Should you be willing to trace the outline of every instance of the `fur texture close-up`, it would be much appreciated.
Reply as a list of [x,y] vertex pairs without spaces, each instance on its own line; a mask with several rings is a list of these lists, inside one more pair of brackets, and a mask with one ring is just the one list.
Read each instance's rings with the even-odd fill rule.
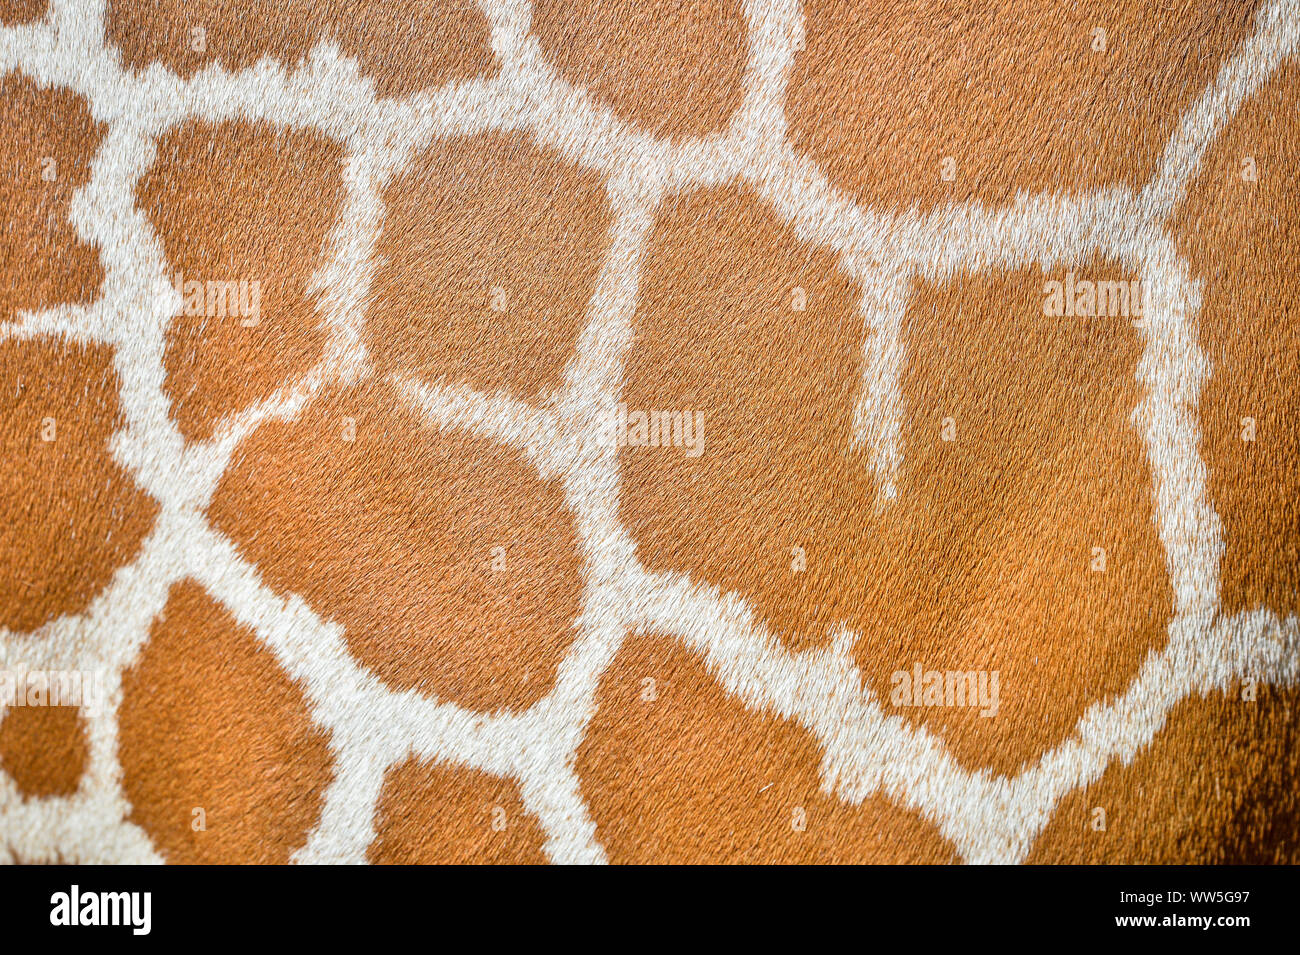
[[1295,863],[1300,844],[1300,1],[1228,0],[0,0],[0,861],[23,863]]

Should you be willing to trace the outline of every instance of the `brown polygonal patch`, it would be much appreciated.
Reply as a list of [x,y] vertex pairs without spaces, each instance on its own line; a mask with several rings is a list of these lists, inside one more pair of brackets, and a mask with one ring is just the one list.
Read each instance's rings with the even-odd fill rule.
[[412,759],[389,771],[376,814],[377,835],[367,854],[372,864],[541,864],[547,861],[542,849],[545,837],[534,817],[526,811],[513,783],[473,769],[423,763]]
[[158,505],[141,491],[108,453],[112,435],[123,424],[111,351],[107,347],[12,341],[0,343],[0,450],[5,464],[0,477],[0,566],[5,567],[0,594],[0,627],[27,632],[61,615],[79,613],[106,587],[116,570],[134,558],[157,513]]
[[88,749],[78,707],[64,706],[22,706],[8,708],[0,722],[0,767],[12,778],[23,795],[30,798],[69,796],[76,792],[88,760]]
[[729,0],[707,0],[686,4],[662,0],[600,0],[576,3],[540,0],[534,4],[533,27],[545,57],[572,83],[589,91],[621,117],[656,135],[679,138],[721,131],[741,102],[743,74],[747,56],[745,25],[740,5]]
[[861,203],[892,209],[930,209],[950,201],[1008,202],[1020,191],[1070,192],[1114,184],[1137,188],[1145,184],[1183,113],[1254,24],[1250,6],[1227,0],[1203,0],[1160,9],[1144,3],[1039,1],[994,5],[971,0],[939,5],[921,0],[870,8],[855,0],[828,0],[805,7],[806,50],[796,53],[787,109],[792,145],[818,162],[833,181]]
[[[689,572],[695,578],[744,593],[791,646],[821,641],[823,626],[834,618],[818,587],[790,573],[791,548],[813,546],[815,522],[838,522],[831,477],[845,471],[846,421],[860,387],[861,328],[856,291],[829,253],[806,246],[748,194],[719,190],[692,194],[664,209],[647,253],[624,390],[629,444],[621,453],[623,483],[621,516],[637,542],[641,559],[653,570]],[[686,447],[636,446],[636,414],[650,411],[691,412],[702,416],[702,452],[693,458]],[[790,307],[797,291],[807,300],[805,312]]]
[[1198,320],[1201,344],[1213,366],[1201,398],[1200,417],[1211,498],[1223,522],[1226,547],[1221,564],[1221,599],[1226,613],[1264,607],[1282,616],[1300,612],[1297,579],[1300,557],[1300,383],[1300,285],[1295,272],[1295,250],[1300,247],[1300,215],[1296,201],[1296,171],[1300,164],[1300,66],[1282,68],[1222,132],[1173,220],[1174,234],[1203,290]]
[[314,133],[286,130],[266,124],[187,122],[161,138],[156,161],[137,186],[137,198],[161,240],[168,262],[170,281],[186,299],[180,314],[173,317],[167,340],[165,389],[182,435],[195,440],[208,438],[222,418],[267,397],[295,376],[305,373],[321,357],[326,335],[307,287],[342,201],[341,147]]
[[456,0],[358,0],[324,3],[307,0],[285,0],[258,16],[242,4],[223,0],[173,0],[144,4],[123,0],[109,0],[106,18],[107,42],[121,50],[126,68],[140,71],[157,61],[186,78],[214,62],[230,70],[242,70],[269,56],[289,67],[297,66],[322,40],[336,42],[344,54],[359,60],[362,74],[373,79],[379,96],[399,96],[488,73],[493,67],[486,19],[475,4]]
[[463,383],[487,391],[506,390],[524,398],[558,385],[584,319],[605,251],[610,214],[599,175],[575,169],[518,135],[489,134],[478,137],[437,142],[385,191],[387,217],[376,255],[380,263],[367,320],[367,344],[381,368],[433,380]]
[[[651,244],[624,399],[628,409],[695,410],[703,414],[703,453],[694,458],[675,447],[627,448],[622,454],[622,515],[647,566],[740,592],[790,648],[823,644],[841,622],[860,634],[854,650],[865,679],[887,710],[931,726],[966,766],[1011,773],[1066,737],[1089,704],[1125,689],[1149,651],[1163,648],[1172,599],[1152,518],[1152,485],[1141,438],[1129,420],[1141,396],[1135,375],[1141,344],[1130,317],[1045,317],[1047,281],[1135,281],[1113,263],[1095,262],[1046,275],[1039,269],[957,278],[941,286],[915,285],[904,325],[902,468],[896,501],[881,505],[870,458],[853,444],[853,408],[862,390],[864,321],[829,256],[806,248],[743,195],[716,193],[688,199],[666,214]],[[997,716],[980,717],[981,706],[893,706],[898,673],[911,675],[918,663],[923,672],[972,671],[999,672]],[[791,285],[805,290],[805,310],[791,308]]]
[[276,592],[300,594],[321,616],[343,624],[351,651],[393,688],[421,690],[477,709],[524,708],[547,694],[570,641],[582,591],[577,543],[558,481],[543,482],[518,451],[464,433],[435,431],[403,409],[400,398],[386,385],[372,383],[317,399],[295,422],[266,425],[249,441],[217,491],[210,512],[215,527],[230,536]]
[[822,757],[812,736],[794,723],[750,711],[720,688],[699,660],[667,639],[634,637],[604,674],[597,693],[597,711],[578,750],[577,767],[583,795],[596,822],[598,838],[615,863],[779,863],[783,864],[957,862],[952,847],[915,813],[898,809],[882,796],[872,796],[856,807],[822,791],[818,770]]
[[11,75],[0,78],[0,99],[6,119],[0,127],[0,207],[4,227],[0,232],[0,266],[6,279],[0,286],[0,321],[12,321],[20,311],[41,309],[61,304],[84,304],[93,300],[105,276],[95,248],[80,241],[69,219],[72,194],[89,180],[91,160],[106,129],[93,120],[83,99],[67,91],[40,89],[33,81]]
[[[876,525],[865,562],[844,569],[877,582],[864,593],[864,637],[855,649],[869,685],[892,704],[903,671],[912,671],[912,701],[927,705],[896,709],[942,734],[961,762],[1010,774],[1071,734],[1087,707],[1125,691],[1149,653],[1164,648],[1174,600],[1154,517],[1154,489],[1144,442],[1131,417],[1143,394],[1136,377],[1143,344],[1130,316],[1052,317],[1043,315],[1047,282],[1075,289],[1076,305],[1084,283],[1135,283],[1134,276],[1113,263],[1095,259],[1076,268],[961,276],[941,286],[916,285],[905,322],[903,469],[899,499]],[[997,671],[1000,701],[996,716],[982,716],[982,706],[948,704],[947,672]],[[944,707],[932,707],[914,684],[919,662],[925,688],[935,670],[945,673]]]
[[134,665],[124,674],[120,724],[120,754],[125,794],[133,807],[129,818],[142,827],[168,862],[191,864],[283,864],[304,844],[319,815],[323,792],[333,773],[326,734],[313,723],[302,688],[283,671],[272,653],[195,583],[177,583]]
[[5,0],[0,5],[0,24],[10,26],[28,23],[43,17],[48,7],[48,0]]
[[1297,737],[1297,691],[1235,685],[1229,692],[1187,698],[1173,708],[1160,735],[1129,764],[1113,763],[1098,781],[1065,797],[1026,861],[1030,863],[1111,864],[1294,864],[1300,860],[1300,741]]

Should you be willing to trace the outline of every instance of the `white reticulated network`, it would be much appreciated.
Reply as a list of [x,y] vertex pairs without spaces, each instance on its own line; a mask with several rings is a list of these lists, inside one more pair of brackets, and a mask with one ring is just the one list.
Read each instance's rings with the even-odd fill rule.
[[[927,818],[970,862],[1021,861],[1064,795],[1099,778],[1113,760],[1129,761],[1158,734],[1175,703],[1246,677],[1288,686],[1300,680],[1300,622],[1261,610],[1224,616],[1218,598],[1222,527],[1208,495],[1196,404],[1210,368],[1197,343],[1200,288],[1163,228],[1217,133],[1300,45],[1300,8],[1295,0],[1277,0],[1259,11],[1253,33],[1182,117],[1151,183],[1139,192],[1113,187],[1074,195],[1022,196],[1004,209],[967,204],[896,216],[858,207],[786,141],[785,80],[804,29],[796,0],[751,0],[744,7],[750,45],[741,106],[720,134],[679,142],[654,139],[563,80],[541,55],[527,0],[482,0],[500,73],[395,100],[379,100],[356,62],[325,41],[292,70],[270,59],[234,74],[215,64],[185,81],[158,64],[131,74],[104,39],[104,0],[54,0],[42,21],[0,29],[0,70],[74,92],[107,129],[70,211],[78,237],[99,250],[106,277],[95,301],[23,313],[0,329],[0,340],[54,337],[112,346],[125,422],[110,442],[112,456],[161,507],[138,554],[80,614],[62,617],[27,635],[0,631],[0,661],[32,670],[100,670],[109,675],[108,706],[86,715],[89,763],[75,795],[29,800],[0,772],[0,855],[30,861],[161,862],[143,829],[131,822],[117,750],[123,672],[134,663],[174,583],[192,578],[265,644],[305,692],[315,722],[329,731],[334,774],[298,862],[362,862],[375,835],[375,809],[387,769],[410,756],[449,761],[512,779],[546,834],[545,851],[556,862],[605,861],[573,767],[601,677],[628,633],[650,629],[673,636],[701,657],[721,686],[754,710],[791,719],[811,732],[823,750],[822,786],[852,804],[878,792]],[[1166,647],[1150,654],[1123,695],[1089,708],[1070,737],[1012,779],[962,768],[937,736],[881,709],[852,660],[853,632],[839,631],[830,648],[794,653],[783,647],[740,595],[642,567],[618,514],[618,456],[602,428],[619,399],[646,243],[662,199],[682,190],[726,183],[747,185],[805,240],[829,247],[861,289],[865,373],[851,440],[869,451],[882,500],[894,498],[901,461],[903,316],[913,278],[941,281],[963,271],[1060,266],[1103,254],[1138,273],[1148,294],[1138,375],[1144,396],[1131,417],[1147,446],[1155,517],[1175,597]],[[273,592],[230,541],[210,527],[203,513],[238,444],[269,419],[291,419],[325,387],[373,373],[361,337],[387,182],[435,139],[491,130],[521,130],[568,161],[603,175],[613,215],[608,248],[563,388],[536,405],[459,386],[395,377],[401,395],[432,427],[464,429],[519,449],[545,478],[560,478],[580,543],[585,591],[573,641],[550,693],[526,711],[486,714],[385,685],[349,655],[340,625],[322,619],[296,595]],[[133,201],[136,183],[155,159],[157,137],[187,120],[260,122],[318,131],[344,146],[346,199],[310,283],[329,339],[320,363],[266,400],[223,421],[208,442],[184,442],[163,389],[165,335],[179,304],[159,238]]]

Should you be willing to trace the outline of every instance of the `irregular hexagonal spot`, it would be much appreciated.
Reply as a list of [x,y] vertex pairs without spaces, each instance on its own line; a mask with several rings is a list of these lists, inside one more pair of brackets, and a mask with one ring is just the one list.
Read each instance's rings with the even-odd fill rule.
[[265,425],[245,446],[240,462],[227,473],[215,496],[209,515],[278,592],[298,592],[322,616],[345,625],[347,644],[360,661],[396,689],[415,689],[479,709],[524,708],[547,694],[571,640],[582,589],[577,544],[558,481],[543,481],[518,451],[461,433],[435,431],[407,412],[389,386],[371,383],[318,399],[294,423]]
[[813,737],[796,724],[747,708],[718,685],[701,661],[668,639],[654,636],[629,640],[602,678],[597,695],[597,709],[578,752],[577,767],[583,795],[597,824],[597,837],[615,863],[884,863],[956,861],[953,850],[937,831],[914,812],[899,809],[881,796],[872,796],[856,807],[822,791],[819,775],[821,753]]
[[484,390],[504,389],[526,397],[558,384],[582,324],[603,258],[610,216],[600,176],[571,167],[518,135],[488,134],[478,138],[438,141],[386,190],[384,198],[388,211],[377,254],[382,265],[375,281],[367,323],[368,346],[383,368],[426,378],[463,382]]
[[310,0],[285,0],[264,16],[251,15],[247,9],[219,0],[181,0],[144,4],[120,0],[109,0],[106,21],[108,42],[120,50],[128,69],[143,70],[156,61],[186,78],[214,62],[229,70],[242,70],[269,56],[292,69],[323,41],[335,42],[345,55],[359,60],[362,74],[374,81],[379,96],[398,96],[495,71],[487,20],[474,4],[441,0],[355,0],[323,3]]
[[541,864],[547,861],[542,848],[546,837],[534,816],[526,811],[514,783],[471,768],[425,763],[412,759],[388,771],[376,816],[377,836],[367,852],[372,864]]
[[[1130,419],[1142,396],[1136,373],[1142,342],[1119,300],[1131,291],[1133,305],[1143,296],[1139,282],[1119,266],[1099,259],[1066,271],[1028,269],[997,275],[961,276],[942,286],[917,285],[905,323],[903,470],[899,499],[875,525],[872,545],[831,571],[875,580],[863,593],[857,659],[879,697],[943,735],[961,761],[1010,773],[1069,735],[1088,705],[1124,692],[1148,654],[1164,647],[1174,599],[1153,517],[1154,488],[1144,442]],[[1073,295],[1075,316],[1044,316],[1059,301]],[[936,673],[943,673],[942,704],[935,707]]]
[[993,9],[976,3],[940,10],[924,0],[892,5],[884,15],[864,15],[845,0],[809,5],[805,12],[806,50],[796,53],[787,108],[792,143],[824,167],[833,182],[861,201],[887,208],[930,207],[952,201],[1008,202],[1019,191],[1073,191],[1113,184],[1140,187],[1149,179],[1184,110],[1214,79],[1222,63],[1250,32],[1253,20],[1249,7],[1230,0],[1203,0],[1157,10],[1146,4],[1089,0],[1070,4],[1041,0]]
[[31,22],[44,16],[48,5],[48,0],[5,0],[0,5],[0,24],[11,26]]
[[1098,781],[1065,797],[1028,858],[1028,863],[1181,864],[1296,864],[1300,859],[1300,746],[1296,715],[1300,700],[1298,691],[1239,685],[1226,692],[1185,699],[1173,708],[1160,735],[1129,764],[1113,763]]
[[611,106],[615,113],[656,135],[674,137],[702,135],[723,129],[741,102],[747,51],[742,7],[731,0],[714,0],[685,4],[664,0],[589,0],[577,3],[540,0],[534,4],[533,29],[546,57],[567,79]]
[[61,615],[81,612],[108,583],[116,570],[134,558],[158,511],[157,504],[139,489],[108,453],[112,434],[123,424],[118,398],[118,381],[109,348],[11,340],[0,344],[0,454],[5,463],[0,475],[0,564],[5,570],[0,593],[0,625],[15,631],[29,631]]
[[1221,564],[1221,598],[1226,612],[1265,607],[1282,616],[1300,612],[1300,385],[1300,288],[1293,275],[1300,252],[1300,215],[1296,203],[1296,170],[1300,163],[1300,66],[1284,67],[1241,111],[1217,139],[1174,222],[1173,232],[1196,277],[1202,279],[1202,305],[1198,320],[1200,339],[1213,368],[1200,400],[1200,416],[1210,496],[1222,520],[1226,547]]
[[20,706],[7,709],[0,723],[0,766],[15,782],[23,796],[34,798],[72,795],[77,789],[88,759],[88,749],[78,707],[65,706]]
[[12,321],[18,312],[63,304],[91,302],[103,281],[103,270],[95,248],[80,241],[69,220],[71,196],[89,179],[90,163],[106,128],[93,120],[83,99],[69,92],[40,88],[31,80],[12,75],[0,78],[0,103],[4,104],[6,121],[0,129],[0,145],[4,174],[0,176],[0,213],[4,223],[0,233],[0,265],[6,280],[0,284],[0,321]]
[[[699,579],[744,593],[792,647],[807,639],[819,641],[834,618],[827,597],[811,578],[790,573],[791,547],[835,540],[834,526],[857,505],[827,483],[848,469],[847,421],[860,384],[861,329],[856,291],[828,253],[806,246],[747,194],[721,190],[693,194],[666,208],[656,228],[643,273],[634,342],[628,358],[624,398],[626,421],[621,512],[646,564],[660,571],[684,570]],[[686,424],[699,424],[695,450],[686,443]],[[652,417],[660,422],[659,442],[649,442]],[[672,443],[674,414],[679,420],[680,443]]]
[[185,301],[168,332],[165,385],[179,429],[188,439],[207,439],[220,419],[268,396],[294,376],[303,374],[321,357],[326,336],[307,285],[320,260],[325,239],[342,202],[341,147],[312,132],[286,130],[266,124],[188,122],[172,130],[159,141],[157,160],[137,185],[137,198],[162,242],[171,272],[169,279]]
[[[853,409],[863,388],[863,323],[829,257],[806,248],[743,197],[725,193],[691,198],[666,214],[652,242],[625,389],[626,414],[691,412],[699,423],[701,454],[663,441],[623,450],[621,514],[650,569],[680,572],[745,597],[791,648],[825,642],[840,622],[860,634],[854,651],[868,685],[888,709],[934,729],[966,765],[1009,773],[1069,735],[1087,705],[1125,689],[1148,652],[1163,647],[1173,599],[1152,517],[1152,483],[1142,442],[1129,419],[1140,398],[1135,372],[1141,344],[1129,317],[1046,317],[1052,281],[1080,308],[1119,309],[1120,291],[1142,296],[1131,275],[1105,261],[1047,275],[1037,268],[915,287],[904,326],[902,464],[897,500],[882,506],[869,453],[853,444]],[[958,706],[958,679],[947,673],[974,674],[975,699]],[[934,705],[934,672],[944,675],[939,705]]]
[[319,816],[323,792],[332,775],[327,736],[313,721],[301,687],[284,672],[269,649],[193,582],[176,584],[135,664],[124,674],[119,736],[124,789],[132,808],[130,819],[142,827],[168,862],[192,864],[280,864],[304,844]]

